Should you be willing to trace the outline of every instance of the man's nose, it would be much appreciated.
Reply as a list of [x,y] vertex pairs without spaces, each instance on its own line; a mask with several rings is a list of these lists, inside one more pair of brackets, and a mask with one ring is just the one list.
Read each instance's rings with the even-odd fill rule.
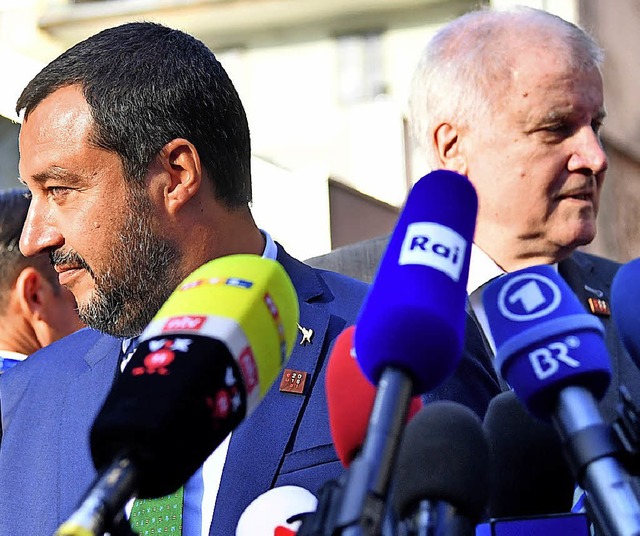
[[20,238],[20,250],[22,254],[28,257],[47,252],[52,249],[61,246],[64,241],[62,236],[58,229],[51,223],[51,219],[45,211],[40,210],[40,208],[32,199],[27,215]]

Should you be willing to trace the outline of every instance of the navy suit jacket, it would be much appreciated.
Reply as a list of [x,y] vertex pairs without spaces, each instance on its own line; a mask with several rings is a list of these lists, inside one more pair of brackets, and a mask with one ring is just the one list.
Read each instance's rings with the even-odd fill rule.
[[[452,377],[425,397],[426,401],[445,399],[458,401],[472,408],[479,416],[484,417],[490,399],[505,388],[494,368],[493,357],[474,315],[470,312],[467,316],[464,351],[460,365]],[[558,264],[559,273],[567,282],[588,311],[588,298],[601,298],[610,304],[610,285],[620,264],[610,260],[578,251]],[[381,258],[386,248],[389,236],[381,236],[339,248],[325,255],[306,260],[309,265],[336,271],[367,282],[373,281]],[[625,384],[636,402],[640,404],[640,371],[624,349],[611,316],[599,316],[606,330],[606,343],[611,360],[612,380],[606,395],[600,402],[600,408],[605,418],[610,421],[615,418],[615,407],[618,400],[618,387]]]
[[[89,450],[88,433],[115,376],[122,340],[85,328],[37,352],[23,363],[0,377],[0,403],[3,433],[0,456],[0,536],[50,536],[73,511],[96,476]],[[332,342],[346,326],[353,324],[368,287],[363,283],[336,273],[314,269],[292,258],[279,246],[278,260],[283,264],[297,291],[300,309],[300,325],[313,330],[312,343],[302,346],[300,334],[286,367],[307,372],[310,379],[303,395],[279,392],[280,377],[252,415],[233,432],[223,472],[210,534],[218,536],[233,535],[240,515],[252,500],[272,487],[288,484],[298,485],[315,493],[327,480],[338,477],[343,471],[332,444],[324,391],[324,367]]]

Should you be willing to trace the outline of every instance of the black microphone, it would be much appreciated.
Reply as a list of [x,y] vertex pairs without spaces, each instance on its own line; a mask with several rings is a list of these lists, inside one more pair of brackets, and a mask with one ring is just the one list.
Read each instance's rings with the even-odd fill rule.
[[492,469],[493,479],[488,512],[490,517],[496,518],[533,516],[568,512],[572,509],[575,482],[563,452],[563,446],[555,429],[548,423],[539,420],[530,415],[519,401],[512,390],[494,397],[488,406],[483,425],[492,454]]
[[494,397],[489,405],[483,424],[492,454],[492,468],[493,482],[488,512],[491,519],[480,526],[493,536],[508,531],[513,534],[527,534],[533,536],[564,536],[571,534],[578,536],[589,536],[588,521],[583,513],[571,513],[575,489],[575,481],[563,453],[563,446],[555,429],[549,423],[536,419],[527,412],[512,390]]
[[397,448],[412,395],[424,393],[440,385],[454,372],[461,358],[466,317],[465,304],[471,245],[477,209],[477,196],[473,187],[466,177],[450,171],[440,170],[426,175],[415,184],[408,197],[390,240],[370,291],[362,308],[355,328],[354,343],[356,358],[364,374],[376,387],[376,394],[361,452],[350,466],[338,523],[343,535],[365,533],[376,534],[380,529]]
[[400,447],[395,474],[392,501],[396,515],[406,536],[469,536],[474,534],[476,524],[483,516],[489,498],[490,480],[490,451],[479,419],[473,411],[457,402],[437,401],[423,407],[405,429]]
[[484,306],[497,350],[496,358],[501,374],[532,414],[546,421],[552,421],[565,446],[568,461],[576,481],[586,492],[586,504],[593,521],[605,534],[624,535],[640,535],[640,505],[632,487],[630,476],[620,462],[621,447],[615,440],[612,429],[602,418],[596,401],[605,395],[611,376],[609,358],[603,339],[604,327],[599,320],[586,312],[578,299],[554,268],[549,266],[537,266],[505,275],[490,284],[483,295]]
[[102,535],[120,514],[127,501],[134,496],[141,498],[159,497],[173,492],[186,482],[233,429],[254,410],[279,373],[294,344],[298,317],[297,294],[280,263],[253,255],[233,255],[214,260],[202,266],[185,279],[169,298],[140,337],[140,343],[124,371],[116,379],[91,429],[90,442],[93,461],[100,475],[77,510],[56,532],[56,536],[77,536]]

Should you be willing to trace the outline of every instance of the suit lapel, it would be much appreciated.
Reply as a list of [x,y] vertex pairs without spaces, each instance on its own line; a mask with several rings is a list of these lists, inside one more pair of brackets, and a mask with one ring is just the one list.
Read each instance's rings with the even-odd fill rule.
[[[112,381],[104,381],[114,377],[121,346],[119,339],[104,335],[100,337],[84,356],[84,361],[74,360],[74,373],[67,376],[72,379],[66,386],[60,416],[59,461],[61,483],[74,483],[74,486],[60,485],[60,514],[63,519],[77,506],[78,497],[81,497],[92,482],[94,473],[91,469],[93,465],[89,449],[79,449],[78,438],[87,437],[97,413],[111,387]],[[73,458],[69,459],[69,452],[74,453]]]
[[286,452],[291,448],[297,424],[307,401],[309,391],[322,367],[320,356],[329,323],[329,313],[323,308],[309,302],[323,293],[322,287],[313,269],[293,259],[279,246],[278,259],[284,267],[292,281],[298,295],[300,311],[300,325],[313,330],[312,343],[301,345],[302,335],[299,331],[292,353],[284,368],[308,372],[304,395],[280,392],[281,373],[265,397],[248,420],[232,434],[219,488],[210,535],[233,534],[242,511],[259,494],[272,487]]

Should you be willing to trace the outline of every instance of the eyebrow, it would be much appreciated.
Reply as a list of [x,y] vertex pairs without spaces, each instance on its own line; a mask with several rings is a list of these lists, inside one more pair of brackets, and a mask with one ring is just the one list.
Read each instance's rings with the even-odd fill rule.
[[[555,109],[550,111],[544,116],[539,119],[541,123],[551,122],[555,121],[559,119],[563,119],[574,116],[575,112],[573,109],[563,108],[565,109]],[[606,117],[606,112],[604,108],[600,108],[597,113],[593,119],[601,121]]]
[[[52,166],[46,170],[35,174],[31,176],[32,180],[38,183],[43,184],[48,181],[53,180],[63,180],[68,184],[79,184],[84,179],[79,175],[77,174],[56,166]],[[19,180],[24,183],[24,181],[21,177]]]

